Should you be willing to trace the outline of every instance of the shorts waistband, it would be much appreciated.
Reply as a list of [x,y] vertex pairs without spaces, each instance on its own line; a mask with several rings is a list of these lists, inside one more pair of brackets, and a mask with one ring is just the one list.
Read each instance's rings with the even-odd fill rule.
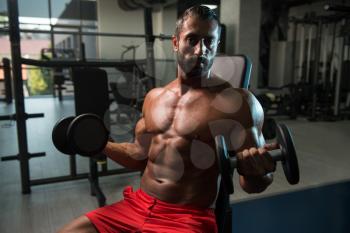
[[151,205],[152,204],[156,204],[163,207],[168,208],[191,211],[197,211],[204,212],[202,211],[214,212],[214,209],[210,208],[203,208],[190,205],[176,204],[163,201],[151,196],[140,188],[133,192],[133,187],[129,186],[127,186],[124,190],[124,195],[126,194],[130,194],[134,193],[138,199]]

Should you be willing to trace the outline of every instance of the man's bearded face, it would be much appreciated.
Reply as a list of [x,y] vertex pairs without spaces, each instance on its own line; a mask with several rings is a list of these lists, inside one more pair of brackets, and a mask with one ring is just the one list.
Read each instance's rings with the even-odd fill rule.
[[215,20],[202,20],[195,16],[193,17],[188,17],[184,23],[181,31],[176,39],[177,53],[176,55],[178,64],[183,71],[187,77],[202,77],[207,75],[213,63],[214,58],[216,54],[219,36],[219,26]]

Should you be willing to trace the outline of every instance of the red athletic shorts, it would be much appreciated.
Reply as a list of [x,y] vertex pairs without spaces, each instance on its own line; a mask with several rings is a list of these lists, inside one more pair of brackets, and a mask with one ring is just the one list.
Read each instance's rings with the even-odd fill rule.
[[123,195],[124,195],[124,200],[95,210],[87,213],[86,215],[95,226],[100,233],[111,233],[120,232],[127,233],[131,232],[156,233],[171,233],[175,232],[190,233],[216,233],[217,229],[214,211],[213,209],[203,209],[181,205],[172,204],[161,201],[148,195],[140,189],[135,192],[134,193],[131,186],[125,188]]

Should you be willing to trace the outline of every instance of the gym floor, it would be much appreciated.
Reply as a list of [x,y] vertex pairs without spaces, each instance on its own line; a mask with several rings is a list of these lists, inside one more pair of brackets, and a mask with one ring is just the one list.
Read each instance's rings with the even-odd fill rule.
[[[88,180],[82,180],[33,186],[31,194],[25,196],[21,192],[19,161],[0,162],[0,233],[41,233],[54,232],[70,220],[98,207],[96,198],[90,195],[90,188]],[[292,131],[298,155],[300,170],[300,184],[291,187],[284,177],[282,167],[278,164],[274,183],[262,194],[246,194],[239,187],[236,174],[234,178],[235,184],[235,194],[231,196],[231,202],[236,205],[269,197],[276,197],[300,192],[311,189],[321,188],[327,185],[350,180],[350,157],[347,147],[350,140],[350,121],[324,122],[310,122],[305,119],[287,120],[282,118],[277,121],[286,123]],[[73,100],[67,99],[61,102],[53,98],[28,98],[25,103],[27,113],[44,113],[46,117],[27,120],[27,129],[29,152],[33,153],[40,152],[46,152],[46,156],[30,159],[30,173],[31,179],[36,179],[67,175],[69,171],[69,162],[67,156],[59,153],[53,146],[51,140],[51,130],[57,120],[64,116],[73,115],[74,109]],[[124,186],[131,185],[136,189],[139,185],[140,178],[139,173],[128,173],[128,174],[100,177],[100,185],[107,199],[107,203],[111,203],[120,199]],[[0,156],[16,155],[18,151],[15,122],[0,121]],[[80,157],[77,160],[79,173],[88,172],[88,159]],[[10,114],[14,112],[14,105],[7,105],[0,102],[0,115]],[[112,169],[119,167],[111,161],[107,165]]]

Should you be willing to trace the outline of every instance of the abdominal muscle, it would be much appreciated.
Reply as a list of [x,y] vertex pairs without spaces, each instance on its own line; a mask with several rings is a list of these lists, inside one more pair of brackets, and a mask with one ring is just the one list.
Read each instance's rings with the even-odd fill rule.
[[158,95],[147,101],[144,114],[146,131],[152,135],[152,140],[148,152],[148,162],[141,180],[141,189],[150,195],[160,200],[170,203],[208,208],[212,206],[216,199],[218,187],[218,169],[216,161],[215,148],[213,136],[209,128],[208,122],[223,118],[222,113],[212,108],[210,104],[215,95],[205,90],[191,90],[182,95],[177,94],[178,90],[170,85],[168,89],[164,89],[158,93]]
[[217,195],[218,177],[217,167],[214,159],[210,167],[203,169],[195,166],[191,157],[191,152],[190,148],[192,143],[184,139],[173,139],[161,140],[161,143],[154,140],[150,149],[148,163],[142,177],[141,184],[141,189],[150,195],[160,200],[174,204],[189,205],[204,208],[212,207]]

